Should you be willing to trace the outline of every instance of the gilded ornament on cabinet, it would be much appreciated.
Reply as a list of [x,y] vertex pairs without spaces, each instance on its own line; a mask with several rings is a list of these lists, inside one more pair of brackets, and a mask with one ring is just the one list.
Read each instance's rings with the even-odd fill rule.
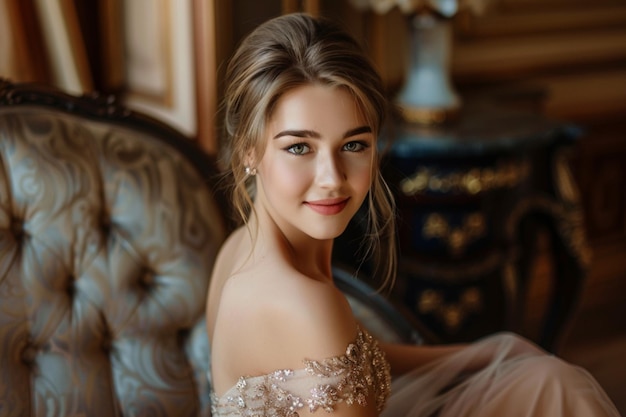
[[461,326],[470,314],[480,312],[483,307],[483,296],[480,290],[475,287],[469,287],[461,295],[457,303],[445,303],[443,293],[433,289],[429,289],[422,292],[417,302],[417,310],[422,314],[432,314],[442,321],[449,333],[456,332]]
[[451,191],[475,195],[479,193],[501,188],[514,188],[527,178],[530,172],[530,164],[526,161],[501,163],[495,167],[473,168],[467,171],[461,171],[446,173],[439,173],[427,168],[421,168],[411,176],[401,181],[400,186],[403,193],[407,196],[417,195],[426,192],[439,192],[446,193]]
[[454,254],[459,254],[463,253],[470,242],[485,235],[486,223],[483,213],[471,213],[464,217],[461,227],[454,228],[449,224],[444,216],[438,213],[432,213],[427,217],[422,230],[422,235],[428,239],[442,239],[447,245],[449,250]]

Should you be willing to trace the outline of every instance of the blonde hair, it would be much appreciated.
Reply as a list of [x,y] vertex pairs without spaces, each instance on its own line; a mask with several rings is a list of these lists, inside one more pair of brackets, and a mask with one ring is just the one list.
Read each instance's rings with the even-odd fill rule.
[[[246,162],[252,154],[257,161],[262,158],[265,143],[262,139],[278,99],[286,92],[296,87],[313,83],[343,88],[351,93],[364,117],[375,133],[379,134],[388,110],[381,79],[361,47],[352,37],[328,20],[298,13],[281,16],[268,21],[258,27],[244,39],[231,59],[227,68],[225,97],[223,105],[226,142],[223,148],[232,182],[232,202],[241,222],[246,224],[253,209],[254,181],[245,171]],[[363,248],[363,259],[372,257],[385,283],[393,279],[396,272],[396,248],[393,198],[380,173],[378,157],[372,167],[373,180],[368,197],[368,210],[367,243]]]

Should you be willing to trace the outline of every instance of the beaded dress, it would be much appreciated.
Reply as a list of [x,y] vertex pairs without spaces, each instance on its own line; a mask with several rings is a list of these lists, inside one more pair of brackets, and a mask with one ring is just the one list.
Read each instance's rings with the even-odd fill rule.
[[356,340],[348,346],[344,355],[320,360],[304,360],[304,369],[282,369],[263,376],[243,377],[221,397],[212,394],[212,413],[213,417],[234,416],[297,416],[299,410],[306,408],[320,415],[332,414],[339,401],[355,407],[363,406],[369,398],[374,398],[380,415],[384,417],[544,417],[620,417],[611,401],[592,376],[582,368],[572,365],[544,352],[528,341],[511,333],[500,333],[473,343],[464,349],[436,360],[396,379],[390,385],[390,369],[383,353],[375,339],[365,330],[359,329]]
[[348,346],[344,355],[318,360],[304,359],[304,369],[292,370],[288,369],[276,370],[270,374],[251,377],[241,377],[235,386],[230,389],[220,398],[212,393],[212,413],[213,417],[230,416],[297,416],[298,410],[306,407],[312,412],[320,410],[331,413],[338,402],[345,402],[350,405],[359,406],[365,405],[368,397],[375,398],[378,411],[382,410],[390,390],[390,369],[375,339],[364,330],[359,329],[355,341]]

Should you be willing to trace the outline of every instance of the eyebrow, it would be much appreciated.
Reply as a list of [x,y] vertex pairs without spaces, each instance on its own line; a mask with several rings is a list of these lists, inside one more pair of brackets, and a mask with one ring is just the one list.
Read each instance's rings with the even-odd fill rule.
[[[321,138],[321,136],[318,132],[311,130],[284,130],[275,135],[273,139],[277,139],[284,136],[291,136],[305,138]],[[372,133],[371,127],[367,126],[361,126],[347,131],[343,136],[344,139],[360,134],[365,133]]]

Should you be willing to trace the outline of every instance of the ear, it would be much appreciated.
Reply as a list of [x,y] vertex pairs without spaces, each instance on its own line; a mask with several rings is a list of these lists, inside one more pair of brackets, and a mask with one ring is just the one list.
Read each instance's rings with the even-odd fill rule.
[[256,153],[254,149],[249,149],[246,153],[243,160],[244,162],[244,166],[252,168],[256,167],[257,163]]

